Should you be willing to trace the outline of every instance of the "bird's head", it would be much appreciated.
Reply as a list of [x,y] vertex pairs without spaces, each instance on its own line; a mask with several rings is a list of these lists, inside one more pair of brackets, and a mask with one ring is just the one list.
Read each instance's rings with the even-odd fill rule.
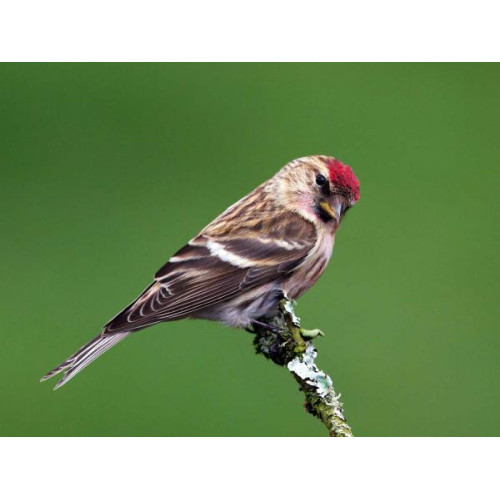
[[330,223],[337,228],[348,209],[354,205],[360,198],[360,185],[351,168],[333,157],[321,156],[310,156],[294,160],[288,164],[276,175],[280,199],[288,209],[292,209],[313,222],[319,222]]

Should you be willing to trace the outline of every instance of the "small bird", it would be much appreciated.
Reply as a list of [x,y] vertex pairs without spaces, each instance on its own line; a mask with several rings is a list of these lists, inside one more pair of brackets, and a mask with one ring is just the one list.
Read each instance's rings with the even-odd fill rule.
[[314,284],[323,272],[331,256],[336,232],[348,209],[358,201],[360,196],[360,185],[351,168],[333,157],[323,156],[311,156],[292,160],[272,177],[226,210],[183,247],[155,274],[153,283],[145,289],[141,295],[105,325],[100,334],[43,377],[41,382],[63,371],[63,376],[53,389],[61,387],[91,362],[132,333],[158,323],[188,318],[215,320],[236,328],[270,327],[264,319],[277,313],[279,302],[283,297],[293,300],[298,298]]

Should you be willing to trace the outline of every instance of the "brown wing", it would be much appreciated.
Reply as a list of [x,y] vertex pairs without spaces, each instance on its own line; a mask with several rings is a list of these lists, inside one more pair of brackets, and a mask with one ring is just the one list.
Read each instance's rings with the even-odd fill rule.
[[[228,226],[210,225],[197,237],[179,251],[156,273],[154,282],[131,304],[104,326],[103,334],[110,334],[141,329],[156,323],[188,317],[196,311],[228,300],[253,288],[288,275],[303,261],[315,244],[316,234],[314,226],[294,213],[272,218],[266,222],[245,219],[228,231]],[[255,224],[262,225],[256,232]]]

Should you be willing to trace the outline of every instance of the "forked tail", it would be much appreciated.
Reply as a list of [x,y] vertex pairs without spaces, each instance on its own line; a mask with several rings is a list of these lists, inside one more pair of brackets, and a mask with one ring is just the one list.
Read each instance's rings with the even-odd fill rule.
[[69,358],[41,378],[41,381],[44,381],[59,373],[64,372],[63,376],[55,386],[54,389],[55,390],[62,386],[93,361],[116,344],[128,336],[131,332],[124,332],[111,335],[99,335],[83,346]]

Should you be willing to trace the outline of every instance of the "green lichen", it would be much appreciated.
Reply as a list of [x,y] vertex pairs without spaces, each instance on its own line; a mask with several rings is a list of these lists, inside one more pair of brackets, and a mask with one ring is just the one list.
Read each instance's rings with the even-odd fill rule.
[[280,303],[279,314],[270,318],[264,318],[264,322],[274,327],[278,332],[276,333],[259,327],[255,327],[255,331],[256,335],[254,341],[256,352],[262,354],[277,364],[282,365],[286,365],[295,358],[305,352],[308,343],[301,335],[300,323],[292,312],[290,312],[290,302],[284,299]]
[[284,298],[280,303],[278,314],[271,318],[265,318],[265,323],[271,325],[277,331],[273,332],[262,328],[255,328],[255,336],[254,343],[257,353],[263,355],[278,365],[287,366],[297,382],[306,399],[305,408],[308,412],[322,421],[328,429],[331,437],[352,437],[352,432],[343,414],[343,406],[334,390],[331,378],[317,367],[315,363],[317,352],[309,338],[304,338],[303,334],[304,330],[300,328],[300,319],[295,315],[293,303]]

